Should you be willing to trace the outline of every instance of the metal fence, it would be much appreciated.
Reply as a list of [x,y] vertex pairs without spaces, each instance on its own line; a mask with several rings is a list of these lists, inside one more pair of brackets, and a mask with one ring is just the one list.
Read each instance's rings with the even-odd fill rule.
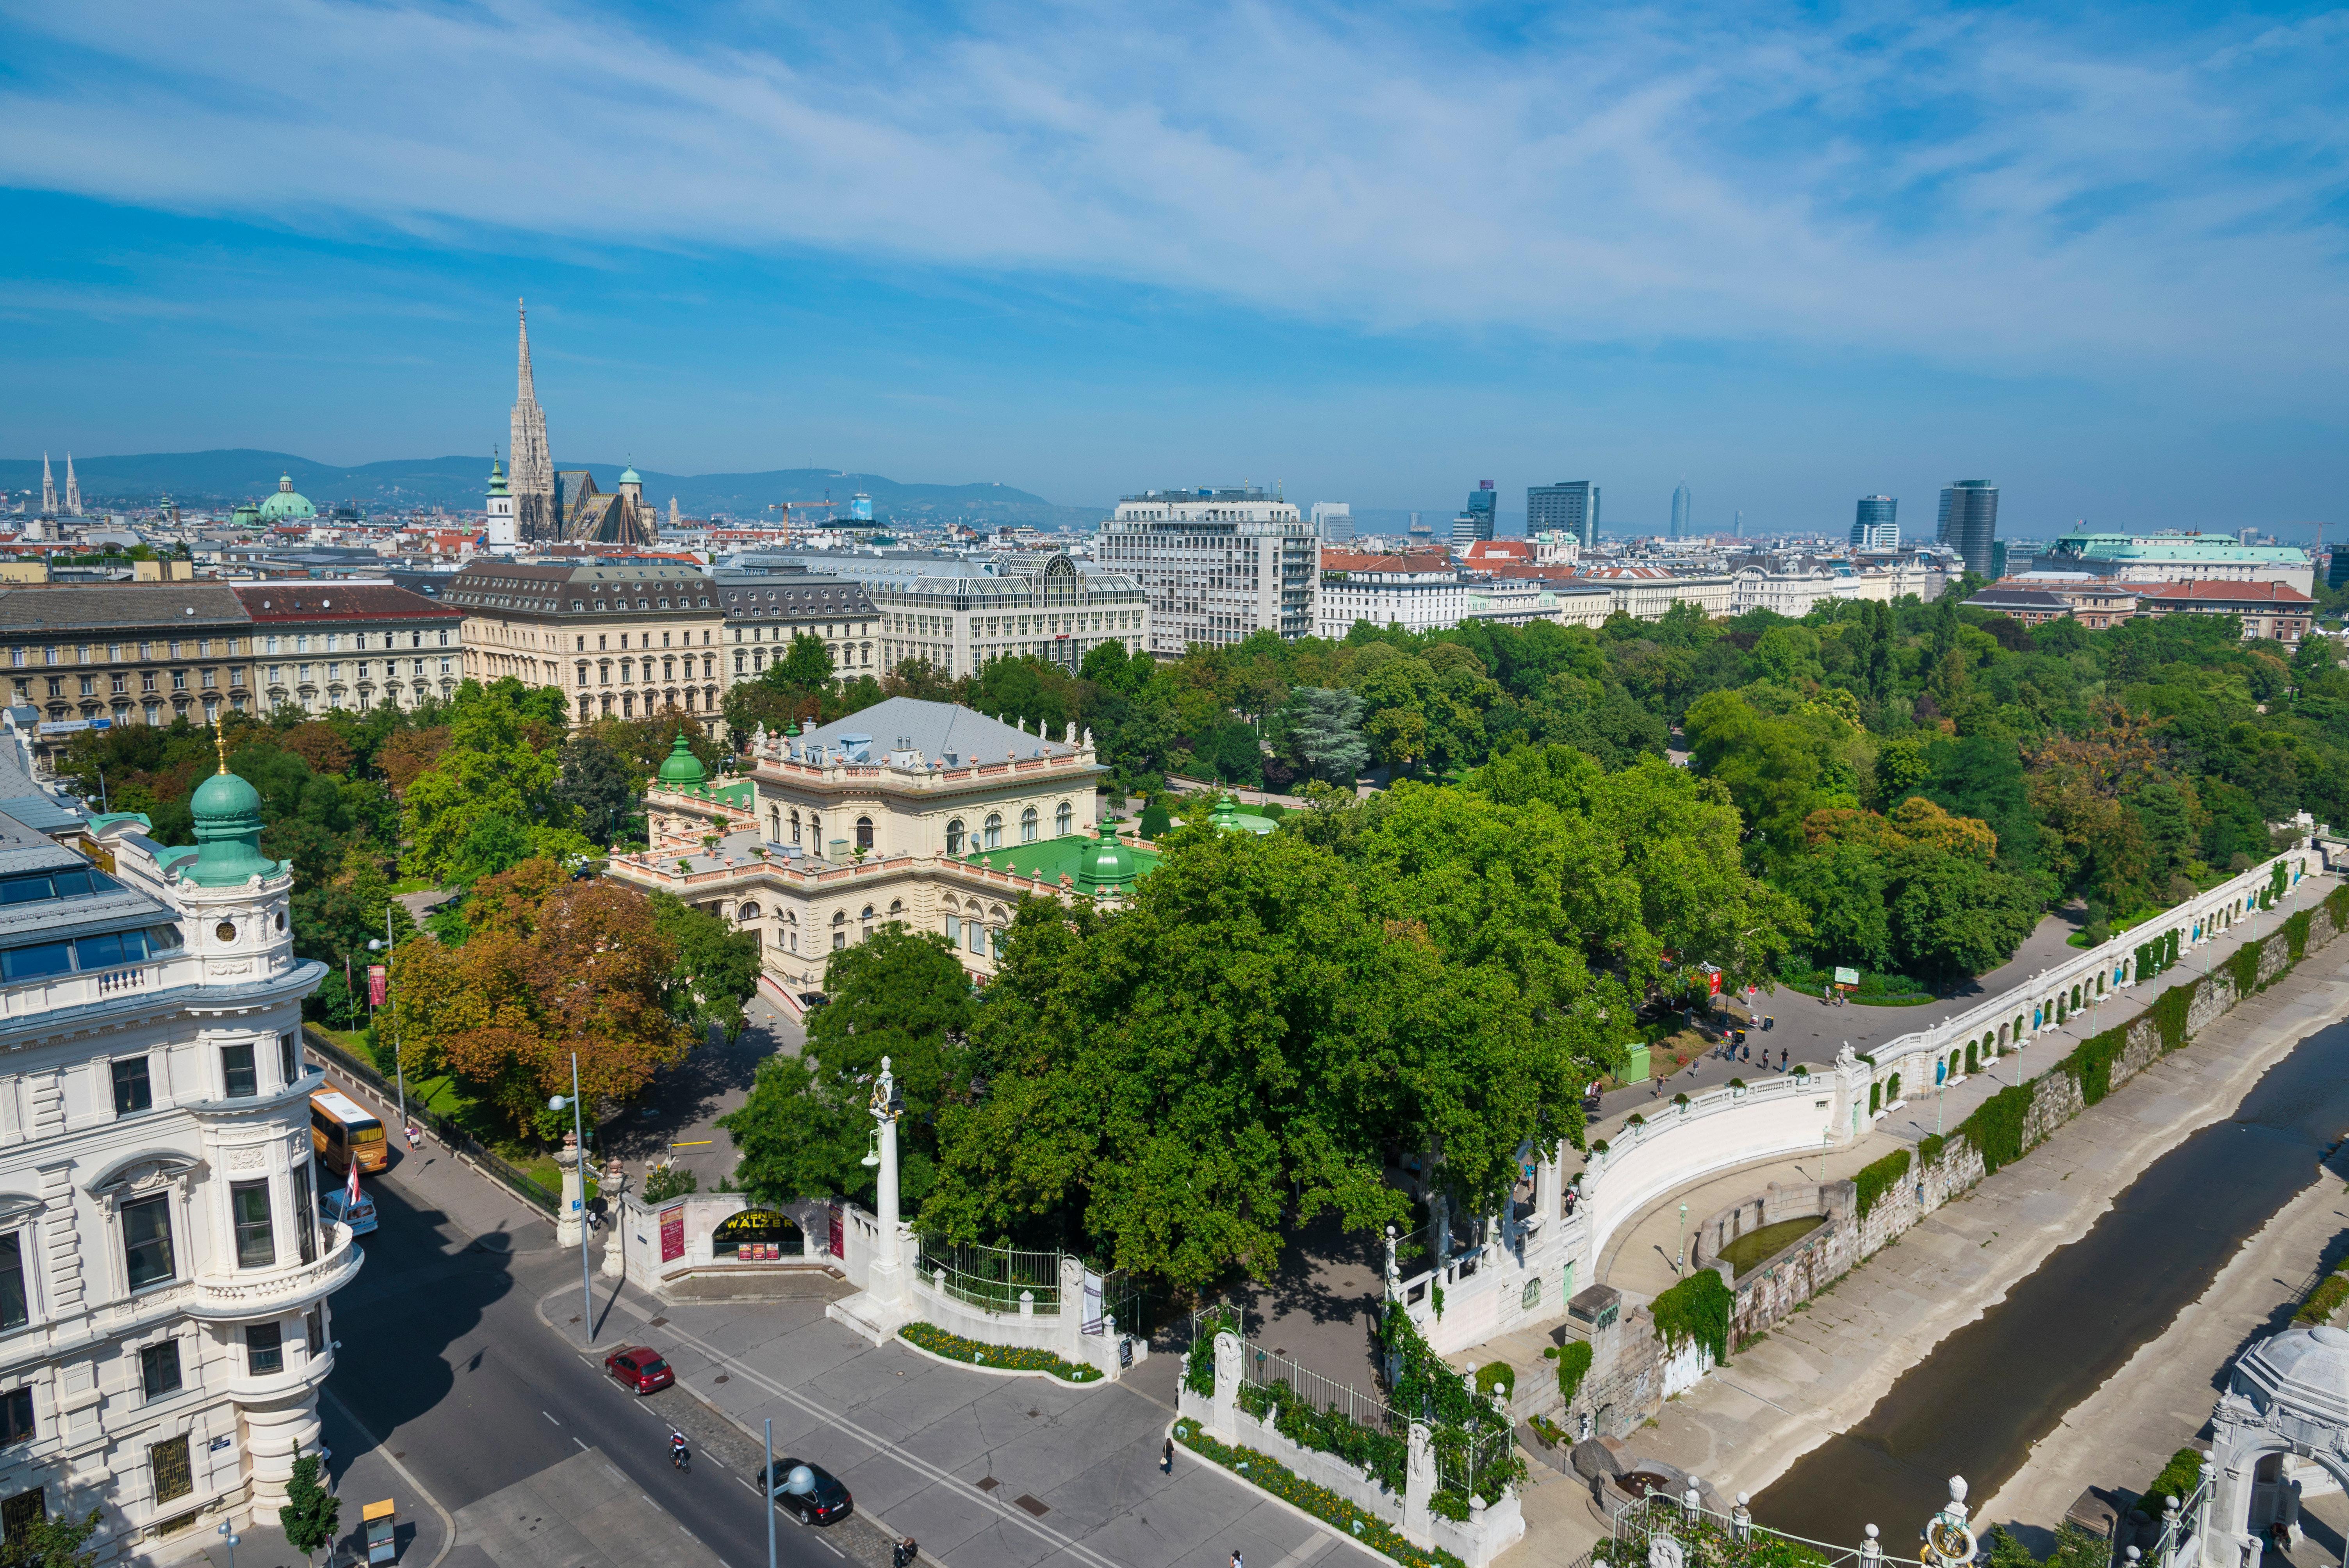
[[1058,1315],[1062,1309],[1060,1276],[1061,1252],[957,1243],[940,1237],[925,1235],[920,1238],[918,1265],[924,1279],[941,1284],[951,1296],[990,1312],[1019,1313],[1023,1292],[1032,1295],[1034,1314]]
[[1320,1375],[1273,1351],[1268,1351],[1244,1341],[1241,1359],[1243,1384],[1265,1387],[1285,1386],[1298,1399],[1317,1410],[1339,1412],[1358,1425],[1373,1429],[1400,1433],[1407,1424],[1384,1401]]
[[[488,1148],[453,1121],[411,1102],[408,1109],[409,1117],[451,1150],[528,1203],[552,1215],[558,1212],[561,1195]],[[305,1024],[303,1030],[305,1047],[311,1054],[356,1084],[379,1105],[388,1127],[398,1119],[396,1090],[378,1072]],[[388,1137],[400,1136],[396,1130],[388,1130]]]
[[1629,1503],[1615,1514],[1611,1540],[1592,1551],[1591,1568],[1642,1568],[1651,1562],[1650,1541],[1667,1538],[1678,1544],[1686,1568],[1790,1568],[1790,1564],[1816,1563],[1829,1568],[1921,1568],[1917,1560],[1882,1553],[1872,1541],[1864,1548],[1818,1542],[1755,1525],[1750,1520],[1720,1514],[1653,1491]]

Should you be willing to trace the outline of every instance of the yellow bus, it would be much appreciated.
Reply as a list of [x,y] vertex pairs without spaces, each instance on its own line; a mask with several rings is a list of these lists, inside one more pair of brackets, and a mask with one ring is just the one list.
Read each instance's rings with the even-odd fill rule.
[[351,1099],[338,1091],[328,1088],[311,1096],[311,1116],[314,1150],[326,1166],[345,1172],[355,1157],[362,1173],[372,1173],[387,1168],[388,1154],[384,1125]]

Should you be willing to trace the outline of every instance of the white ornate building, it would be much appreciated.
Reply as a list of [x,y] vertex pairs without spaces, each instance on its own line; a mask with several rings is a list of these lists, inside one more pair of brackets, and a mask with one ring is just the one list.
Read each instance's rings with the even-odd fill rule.
[[947,937],[976,978],[993,975],[999,938],[1023,896],[1121,898],[1156,863],[1156,855],[1097,821],[1095,783],[1103,771],[1088,736],[1051,738],[951,704],[896,697],[808,733],[755,738],[750,776],[710,782],[681,741],[646,795],[651,849],[611,862],[610,874],[647,890],[667,891],[759,937],[765,993],[784,1000],[822,986],[829,957],[893,922]]
[[7,1068],[0,1078],[0,1519],[12,1532],[40,1514],[101,1512],[100,1557],[189,1554],[211,1543],[217,1519],[243,1522],[282,1502],[295,1457],[317,1444],[316,1393],[334,1365],[327,1297],[354,1276],[362,1261],[347,1228],[319,1222],[307,1099],[323,1080],[301,1059],[298,1007],[323,968],[292,954],[289,868],[259,853],[259,796],[224,768],[193,796],[196,848],[165,848],[144,836],[139,816],[100,817],[93,825],[98,864],[0,816],[0,1029],[7,1036]]

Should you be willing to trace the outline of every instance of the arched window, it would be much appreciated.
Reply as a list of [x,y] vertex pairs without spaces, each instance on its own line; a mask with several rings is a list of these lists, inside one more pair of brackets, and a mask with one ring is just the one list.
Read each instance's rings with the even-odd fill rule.
[[986,820],[984,830],[985,839],[984,847],[990,850],[1001,848],[1002,828],[1002,820],[999,814],[991,814]]
[[820,856],[825,853],[820,818],[818,814],[811,812],[808,820],[809,840],[815,852]]
[[889,906],[888,913],[889,917],[894,921],[902,916],[904,907],[902,900],[893,899]]
[[791,826],[791,842],[795,846],[802,844],[802,824],[798,810],[794,810],[791,813],[790,820]]
[[782,830],[781,809],[770,808],[770,829],[769,839],[771,842],[781,842]]
[[870,851],[874,846],[874,833],[873,821],[869,817],[860,816],[855,822],[855,842],[858,849]]
[[832,945],[834,950],[842,950],[846,944],[845,916],[843,912],[835,912],[832,923]]
[[1021,842],[1033,842],[1038,837],[1039,815],[1035,808],[1031,806],[1023,810],[1020,820]]
[[1066,800],[1058,805],[1055,815],[1055,835],[1061,837],[1068,836],[1072,832],[1073,817],[1072,805]]
[[758,919],[761,913],[759,905],[755,903],[746,902],[738,908],[737,916],[739,922],[747,922]]

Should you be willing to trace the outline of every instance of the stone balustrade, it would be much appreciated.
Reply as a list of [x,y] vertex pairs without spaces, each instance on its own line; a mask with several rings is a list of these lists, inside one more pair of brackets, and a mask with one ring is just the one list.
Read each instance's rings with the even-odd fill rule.
[[348,1226],[338,1222],[333,1226],[332,1245],[316,1261],[267,1271],[242,1271],[228,1274],[199,1274],[191,1280],[186,1310],[192,1316],[216,1321],[263,1317],[283,1313],[331,1294],[354,1278],[364,1260],[364,1251],[355,1243]]

